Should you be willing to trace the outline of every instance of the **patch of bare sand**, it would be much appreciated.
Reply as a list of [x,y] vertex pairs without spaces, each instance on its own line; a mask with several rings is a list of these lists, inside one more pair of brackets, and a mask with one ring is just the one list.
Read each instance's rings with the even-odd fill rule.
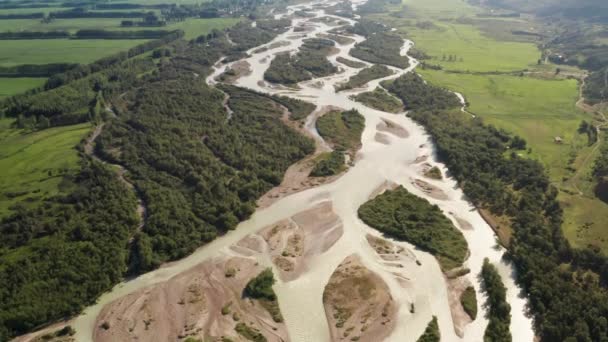
[[204,340],[228,337],[236,341],[244,340],[235,330],[236,323],[241,322],[263,334],[270,341],[288,341],[288,336],[284,324],[274,322],[270,314],[256,301],[243,298],[242,292],[247,282],[262,271],[262,267],[252,260],[238,257],[229,259],[219,258],[204,262],[183,273],[177,275],[167,281],[136,291],[105,306],[97,318],[94,338],[95,342],[116,341],[176,341],[190,336]]
[[284,282],[296,279],[308,269],[308,263],[311,257],[322,254],[335,244],[343,233],[343,227],[341,221],[334,211],[331,202],[326,201],[310,209],[297,214],[288,219],[282,220],[262,229],[258,234],[264,238],[268,247],[268,251],[273,262],[279,270],[279,275]]
[[431,184],[419,179],[414,179],[411,183],[429,196],[435,199],[440,200],[447,200],[448,196],[440,189],[436,187]]
[[334,41],[340,45],[348,45],[353,43],[356,41],[352,38],[341,35],[333,34],[318,34],[317,36],[322,38],[329,39]]
[[230,84],[234,84],[239,78],[247,76],[252,73],[251,65],[245,60],[241,60],[231,65],[231,67],[217,77],[216,76],[216,81]]
[[428,159],[428,155],[423,155],[419,156],[415,159],[413,163],[416,164],[424,162]]
[[386,180],[371,193],[368,199],[369,200],[370,200],[388,190],[393,190],[398,187],[398,184],[394,182]]
[[395,326],[397,309],[396,304],[391,296],[389,288],[379,276],[363,266],[358,256],[352,254],[342,262],[331,276],[323,294],[323,301],[332,341],[381,341],[388,337]]
[[464,335],[464,328],[473,321],[471,318],[464,310],[460,301],[461,296],[467,287],[471,285],[471,283],[465,276],[452,279],[446,279],[449,306],[454,326],[455,333],[462,338]]
[[386,134],[379,132],[377,132],[374,137],[374,140],[379,143],[386,145],[389,145],[390,143],[390,139]]
[[465,220],[450,212],[457,222],[459,227],[463,230],[472,230],[474,229],[473,225],[469,222]]
[[410,135],[409,134],[406,129],[399,125],[389,120],[383,119],[382,119],[380,123],[377,124],[376,129],[379,131],[389,133],[396,136],[400,138],[406,138]]

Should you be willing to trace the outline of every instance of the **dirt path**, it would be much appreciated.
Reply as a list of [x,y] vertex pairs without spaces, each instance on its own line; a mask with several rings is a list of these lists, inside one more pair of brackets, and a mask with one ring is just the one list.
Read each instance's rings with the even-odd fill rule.
[[136,212],[139,219],[139,223],[136,232],[140,232],[144,225],[147,215],[147,209],[141,195],[139,193],[135,186],[125,176],[127,170],[121,165],[111,163],[102,159],[95,151],[95,141],[102,132],[106,124],[105,122],[97,124],[97,125],[90,136],[87,139],[84,148],[84,153],[99,162],[110,165],[116,169],[116,173],[120,181],[135,193],[137,200],[137,205]]

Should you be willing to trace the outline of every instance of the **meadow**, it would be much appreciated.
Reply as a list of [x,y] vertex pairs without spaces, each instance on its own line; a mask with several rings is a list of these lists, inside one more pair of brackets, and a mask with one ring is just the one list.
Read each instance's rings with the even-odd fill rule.
[[127,50],[132,47],[147,41],[145,40],[90,40],[50,39],[35,39],[33,40],[6,40],[1,42],[2,48],[0,51],[0,66],[11,66],[23,64],[71,63],[89,63],[105,56]]
[[41,199],[55,195],[60,192],[60,184],[65,174],[77,171],[79,157],[75,147],[86,135],[91,129],[90,123],[52,128],[41,131],[28,133],[19,129],[11,128],[12,119],[0,119],[0,128],[0,179],[0,217],[4,217],[10,212],[9,208],[16,203],[28,198],[33,203]]
[[402,28],[410,39],[416,43],[416,47],[422,50],[431,56],[427,63],[442,66],[444,70],[455,70],[469,72],[506,72],[526,69],[536,64],[540,56],[540,52],[536,46],[530,43],[498,41],[483,35],[481,31],[474,26],[451,23],[437,23],[433,29],[422,29],[415,27]]
[[[432,83],[463,94],[469,105],[467,110],[483,118],[485,122],[525,138],[532,149],[531,156],[539,160],[549,169],[552,180],[558,182],[565,176],[565,169],[568,165],[569,154],[572,149],[578,150],[586,146],[587,137],[577,133],[578,124],[587,116],[575,108],[578,93],[576,80],[544,80],[527,77],[504,75],[491,75],[456,74],[430,70],[419,70],[424,79]],[[555,136],[563,139],[562,145],[554,142]]]
[[20,78],[4,78],[0,77],[0,100],[5,97],[11,96],[17,94],[22,93],[30,89],[35,88],[41,86],[46,82],[46,78],[30,78],[26,77]]
[[37,19],[20,19],[0,20],[0,32],[11,31],[20,31],[24,30],[29,31],[67,31],[73,33],[82,29],[127,30],[171,30],[180,29],[185,32],[185,39],[193,39],[200,35],[209,33],[214,29],[222,30],[233,25],[241,19],[235,18],[211,18],[207,19],[189,18],[183,21],[170,23],[166,26],[149,28],[135,27],[121,27],[122,18],[97,18],[93,19],[83,18],[76,18],[74,19],[57,19],[48,23],[43,23]]

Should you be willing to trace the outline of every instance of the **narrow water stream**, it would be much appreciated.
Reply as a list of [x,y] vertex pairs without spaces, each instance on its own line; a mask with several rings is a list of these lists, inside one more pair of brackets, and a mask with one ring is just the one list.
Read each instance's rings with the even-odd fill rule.
[[[230,255],[229,247],[247,235],[275,222],[312,207],[322,201],[332,200],[333,208],[344,224],[344,235],[327,252],[314,258],[308,271],[294,281],[278,282],[275,287],[291,341],[329,342],[329,331],[322,301],[323,291],[331,275],[344,258],[354,253],[359,255],[364,265],[383,278],[389,287],[393,298],[399,306],[398,323],[388,340],[401,342],[416,341],[433,315],[437,316],[443,341],[483,341],[483,333],[488,322],[485,316],[487,309],[482,305],[485,297],[480,291],[479,273],[485,257],[498,265],[505,284],[512,309],[511,331],[515,342],[533,341],[532,320],[525,315],[525,299],[518,296],[519,290],[514,282],[512,267],[500,260],[504,250],[497,246],[494,233],[472,205],[468,203],[453,179],[424,180],[444,192],[448,199],[435,199],[411,183],[421,177],[421,157],[427,156],[426,163],[440,168],[445,176],[447,169],[437,161],[432,142],[422,127],[403,114],[396,115],[371,109],[350,99],[350,95],[374,89],[382,80],[374,80],[363,89],[335,93],[334,85],[344,81],[359,71],[336,62],[338,56],[358,60],[348,54],[354,44],[338,46],[340,52],[328,58],[345,71],[336,75],[301,83],[299,89],[272,87],[263,82],[263,74],[276,53],[297,51],[305,39],[327,32],[335,27],[324,23],[310,22],[311,18],[294,18],[291,29],[266,45],[289,40],[289,44],[258,53],[250,51],[250,57],[245,60],[251,65],[252,73],[238,80],[237,85],[261,92],[284,95],[312,102],[319,107],[332,106],[358,110],[365,118],[366,125],[362,138],[362,147],[355,159],[355,164],[341,177],[334,182],[294,194],[279,200],[269,207],[256,211],[249,220],[243,222],[232,232],[202,247],[190,256],[132,280],[120,284],[100,298],[97,304],[86,309],[82,315],[75,319],[76,341],[92,341],[95,319],[104,305],[141,288],[166,280],[204,261],[220,255]],[[386,181],[402,185],[414,194],[438,205],[457,227],[465,220],[473,229],[462,230],[470,248],[470,256],[464,265],[472,270],[467,276],[475,287],[480,305],[477,319],[465,328],[463,338],[458,337],[454,330],[445,279],[434,257],[406,243],[393,241],[409,250],[412,257],[401,267],[388,265],[378,257],[366,240],[366,234],[380,236],[378,232],[366,226],[357,216],[357,209]],[[410,132],[406,138],[388,135],[388,144],[376,142],[377,125],[388,119]],[[314,9],[317,18],[325,15],[321,7],[335,3],[317,1],[289,7],[288,14],[301,9]],[[409,56],[411,66],[404,70],[392,68],[396,73],[388,78],[395,78],[414,69],[419,63]],[[294,34],[294,28],[305,24],[313,30]],[[402,53],[405,57],[414,42],[405,40]],[[207,79],[209,83],[225,70],[223,66]],[[309,120],[305,126],[314,133],[314,120]],[[408,286],[401,285],[397,278],[408,279]],[[364,37],[354,36],[356,42],[364,41]],[[260,264],[269,264],[269,259],[263,259]],[[415,305],[415,313],[410,312],[411,304]],[[338,18],[353,23],[357,20]]]

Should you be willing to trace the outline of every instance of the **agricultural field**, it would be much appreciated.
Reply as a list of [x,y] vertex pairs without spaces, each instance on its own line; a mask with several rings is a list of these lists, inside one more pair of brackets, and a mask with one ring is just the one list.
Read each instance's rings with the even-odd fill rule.
[[146,41],[137,39],[127,40],[93,40],[79,39],[75,40],[65,39],[35,39],[33,40],[6,40],[2,41],[2,48],[0,51],[0,66],[11,66],[23,64],[71,63],[90,63],[102,57],[123,51]]
[[233,25],[241,19],[235,18],[211,18],[207,19],[191,18],[183,21],[171,23],[165,26],[148,28],[140,27],[121,27],[122,18],[76,18],[74,19],[57,19],[47,23],[43,23],[37,19],[20,19],[0,20],[0,32],[11,31],[37,31],[41,32],[50,31],[66,31],[73,33],[82,29],[97,29],[127,31],[132,30],[171,30],[180,29],[185,32],[185,39],[192,39],[209,32],[214,29],[222,30]]
[[27,91],[27,90],[41,86],[46,82],[46,78],[31,78],[27,77],[19,78],[4,78],[0,77],[0,99]]
[[75,148],[91,129],[90,123],[52,128],[41,131],[28,133],[11,127],[14,120],[10,119],[0,119],[0,170],[4,170],[0,174],[0,217],[6,216],[10,211],[10,207],[14,204],[28,198],[31,203],[37,202],[41,199],[50,197],[60,192],[60,184],[64,175],[73,172],[78,169],[78,153]]
[[[421,76],[432,83],[440,85],[451,90],[461,92],[469,103],[468,111],[481,117],[489,123],[525,138],[532,149],[530,155],[539,160],[549,169],[552,180],[558,182],[565,176],[570,152],[579,150],[586,146],[588,137],[577,133],[578,124],[587,116],[575,108],[578,93],[576,80],[544,80],[527,77],[504,75],[491,75],[455,74],[429,70],[420,70]],[[563,139],[562,145],[554,142],[555,136]]]
[[405,29],[409,37],[416,43],[416,47],[427,53],[432,58],[424,62],[436,65],[441,65],[444,70],[451,70],[477,72],[506,72],[526,69],[536,64],[540,56],[540,52],[536,46],[530,43],[498,41],[483,35],[481,31],[474,26],[450,23],[437,23],[435,27],[430,29],[410,28]]

